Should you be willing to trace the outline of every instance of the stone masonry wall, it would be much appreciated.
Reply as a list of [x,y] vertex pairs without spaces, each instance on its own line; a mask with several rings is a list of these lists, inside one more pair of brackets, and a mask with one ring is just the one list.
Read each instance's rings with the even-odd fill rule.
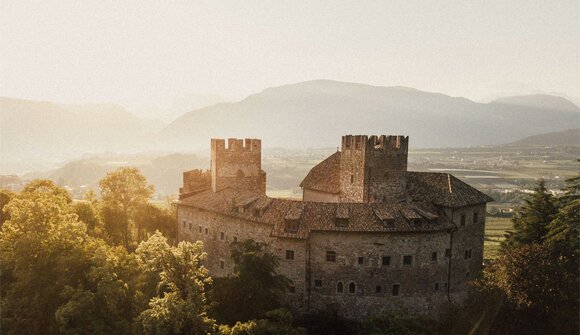
[[[288,277],[292,282],[293,292],[289,292],[288,296],[289,302],[299,310],[303,310],[305,287],[306,245],[303,240],[289,239],[275,239],[270,237],[270,233],[273,228],[269,225],[245,220],[181,205],[178,208],[178,241],[202,241],[208,256],[204,265],[208,268],[211,276],[220,277],[225,277],[233,273],[234,265],[229,253],[231,243],[236,240],[241,241],[249,239],[270,244],[272,252],[279,257],[279,262],[278,272]],[[287,259],[287,250],[293,252],[293,259]]]
[[[211,276],[223,277],[233,273],[233,263],[229,256],[229,244],[235,240],[252,239],[270,244],[272,250],[280,259],[278,272],[292,279],[293,292],[288,294],[289,301],[300,312],[334,309],[344,316],[354,318],[363,318],[397,304],[402,304],[413,310],[423,313],[435,313],[438,307],[450,297],[454,302],[464,298],[467,281],[475,279],[480,274],[483,258],[483,236],[485,217],[485,205],[446,210],[446,215],[454,220],[458,228],[455,232],[413,233],[363,233],[341,232],[311,232],[308,240],[274,238],[270,236],[272,226],[265,224],[249,221],[181,205],[178,208],[178,241],[203,241],[208,257],[206,264]],[[327,251],[336,252],[336,262],[327,261]],[[393,296],[393,285],[399,285],[399,295]],[[404,265],[404,256],[411,256],[411,264]],[[473,212],[478,212],[478,223],[473,222]],[[354,293],[349,292],[350,283],[356,284]],[[337,291],[339,281],[343,286],[343,293]],[[461,215],[465,215],[465,225],[461,225]],[[383,264],[383,257],[389,257],[388,264]],[[287,251],[294,256],[287,259]],[[446,256],[449,251],[452,258]]]
[[378,202],[397,201],[405,198],[406,192],[406,184],[408,145],[408,137],[400,136],[372,136],[360,135],[354,136],[348,135],[342,137],[342,144],[340,174],[341,202]]
[[[458,228],[453,234],[452,248],[453,256],[450,284],[452,293],[456,293],[458,298],[461,298],[462,293],[465,292],[465,284],[471,280],[477,279],[481,273],[483,265],[483,247],[485,223],[486,204],[446,210],[446,215],[453,220]],[[478,213],[478,223],[473,223],[474,213]],[[461,220],[462,215],[465,215],[465,225],[462,225]]]
[[211,139],[211,185],[214,192],[221,190],[228,187],[234,187],[243,190],[255,191],[261,194],[265,194],[265,186],[266,178],[265,174],[261,169],[261,141],[258,139],[245,139],[245,141],[240,139],[228,139],[228,148],[225,147],[225,141],[222,139]]
[[336,203],[340,202],[340,194],[335,194],[324,192],[308,189],[303,189],[303,201],[322,202]]
[[341,202],[365,202],[366,198],[364,197],[365,175],[365,162],[366,140],[366,136],[349,136],[342,136],[341,158],[340,167],[340,190]]
[[[422,313],[431,312],[446,299],[446,290],[448,277],[449,259],[445,257],[445,250],[449,247],[450,237],[446,232],[423,234],[382,234],[317,232],[311,236],[309,243],[311,252],[310,299],[311,309],[320,310],[335,309],[344,317],[359,318],[378,313],[382,310],[396,304],[402,304]],[[326,261],[327,251],[336,252],[336,262]],[[393,296],[393,285],[399,285],[399,296]],[[411,256],[411,265],[405,265],[403,261],[404,256]],[[354,293],[349,291],[351,282],[355,285]],[[383,264],[383,257],[389,257],[388,264]],[[343,292],[339,292],[338,284],[343,284]],[[433,252],[437,253],[433,261]]]

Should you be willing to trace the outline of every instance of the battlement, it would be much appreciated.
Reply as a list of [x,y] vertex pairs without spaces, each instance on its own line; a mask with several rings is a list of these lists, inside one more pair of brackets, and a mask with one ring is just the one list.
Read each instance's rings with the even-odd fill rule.
[[409,137],[399,135],[382,135],[378,136],[356,135],[344,135],[342,139],[342,145],[340,174],[341,202],[374,202],[397,201],[405,196],[406,185],[406,179]]
[[370,136],[364,135],[346,135],[342,137],[342,151],[349,150],[366,150],[364,151],[372,150],[395,151],[403,153],[407,153],[408,149],[408,143],[409,137],[400,135],[379,135],[381,136],[374,135]]
[[261,194],[265,193],[265,182],[266,178],[265,174],[261,169],[261,139],[245,139],[229,138],[227,141],[227,148],[225,139],[211,139],[211,185],[214,192],[230,187],[249,190],[257,192]]
[[245,138],[247,139],[228,138],[226,148],[224,139],[211,139],[211,148],[212,152],[218,151],[241,152],[241,151],[261,152],[261,139],[255,139]]

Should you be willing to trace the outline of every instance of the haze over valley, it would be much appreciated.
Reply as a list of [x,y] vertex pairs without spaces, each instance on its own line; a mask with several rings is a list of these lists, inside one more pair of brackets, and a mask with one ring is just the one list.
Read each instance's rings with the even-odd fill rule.
[[580,108],[565,98],[547,95],[537,95],[506,97],[487,103],[478,103],[467,99],[402,87],[383,87],[326,80],[316,80],[266,89],[237,102],[217,104],[189,111],[169,122],[138,117],[120,106],[108,104],[92,105],[70,105],[6,98],[0,98],[0,154],[2,158],[0,174],[19,174],[58,167],[70,160],[78,159],[83,156],[109,153],[120,154],[132,154],[148,152],[185,153],[198,151],[207,155],[207,144],[212,137],[248,137],[261,138],[266,148],[284,148],[301,149],[337,147],[340,135],[363,133],[395,133],[409,135],[413,148],[467,147],[508,143],[530,136],[573,128],[579,124]]

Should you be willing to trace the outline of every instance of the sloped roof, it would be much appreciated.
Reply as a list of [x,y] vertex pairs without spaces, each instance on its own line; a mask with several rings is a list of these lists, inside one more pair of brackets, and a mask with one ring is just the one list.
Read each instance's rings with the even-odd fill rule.
[[[306,239],[311,231],[386,232],[426,232],[441,231],[455,228],[442,211],[428,202],[396,203],[332,203],[310,202],[271,198],[262,195],[255,200],[254,196],[231,189],[225,189],[215,193],[210,190],[195,194],[179,201],[180,205],[193,207],[229,216],[256,222],[271,226],[272,230],[271,235],[275,237]],[[285,231],[285,219],[299,220],[298,231]],[[346,225],[336,223],[335,218],[345,219],[345,213],[349,213]],[[383,220],[382,215],[394,218],[387,226]],[[421,219],[409,220],[405,216],[410,216]],[[248,203],[249,197],[254,201]],[[429,213],[428,217],[421,213]]]
[[453,208],[489,202],[493,201],[494,199],[474,188],[450,174],[446,173],[420,172],[408,172],[407,176],[407,180],[410,196],[416,201],[425,201],[430,202],[436,205]]
[[302,188],[336,194],[340,192],[340,161],[341,153],[337,151],[337,152],[333,154],[312,168],[300,184]]
[[[493,201],[493,199],[462,181],[447,173],[421,172],[408,172],[407,177],[409,196],[416,201],[426,201],[437,205],[454,208],[459,207],[478,204]],[[300,185],[301,187],[322,192],[336,194],[340,192],[340,152],[336,152],[325,160],[312,168]]]

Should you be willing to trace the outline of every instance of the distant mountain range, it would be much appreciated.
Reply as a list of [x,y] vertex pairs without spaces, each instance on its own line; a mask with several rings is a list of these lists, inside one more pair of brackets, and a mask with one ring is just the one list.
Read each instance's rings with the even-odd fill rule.
[[19,173],[33,169],[43,169],[88,153],[132,153],[150,151],[179,151],[208,150],[210,137],[247,137],[262,138],[264,147],[310,148],[333,147],[340,145],[340,136],[346,134],[403,134],[411,136],[411,148],[430,147],[460,147],[507,143],[526,137],[549,132],[555,132],[580,126],[580,108],[564,98],[546,95],[521,96],[498,99],[490,103],[479,103],[463,98],[402,87],[382,87],[326,80],[316,80],[271,88],[234,103],[222,103],[185,113],[160,131],[163,123],[139,118],[116,105],[64,105],[46,102],[0,98],[0,174]]
[[405,87],[382,87],[324,80],[306,82],[267,89],[236,103],[220,104],[196,110],[185,114],[168,125],[160,134],[159,140],[167,146],[181,150],[206,147],[210,137],[253,137],[262,138],[265,146],[300,148],[338,146],[342,134],[409,134],[412,147],[460,147],[507,143],[524,137],[552,131],[560,131],[580,124],[580,108],[564,98],[548,96],[524,96],[499,99],[490,103],[477,103],[464,98],[451,97],[443,94],[425,92]]
[[568,129],[568,130],[557,132],[553,132],[537,135],[532,136],[521,139],[508,144],[507,145],[511,146],[530,147],[539,146],[543,147],[550,146],[576,146],[580,147],[580,129]]
[[45,102],[4,98],[0,98],[0,171],[14,173],[29,166],[38,167],[48,166],[52,163],[61,163],[68,159],[75,158],[88,153],[115,152],[135,152],[149,150],[148,145],[159,127],[154,121],[138,118],[119,106],[107,104],[97,105],[67,105]]

